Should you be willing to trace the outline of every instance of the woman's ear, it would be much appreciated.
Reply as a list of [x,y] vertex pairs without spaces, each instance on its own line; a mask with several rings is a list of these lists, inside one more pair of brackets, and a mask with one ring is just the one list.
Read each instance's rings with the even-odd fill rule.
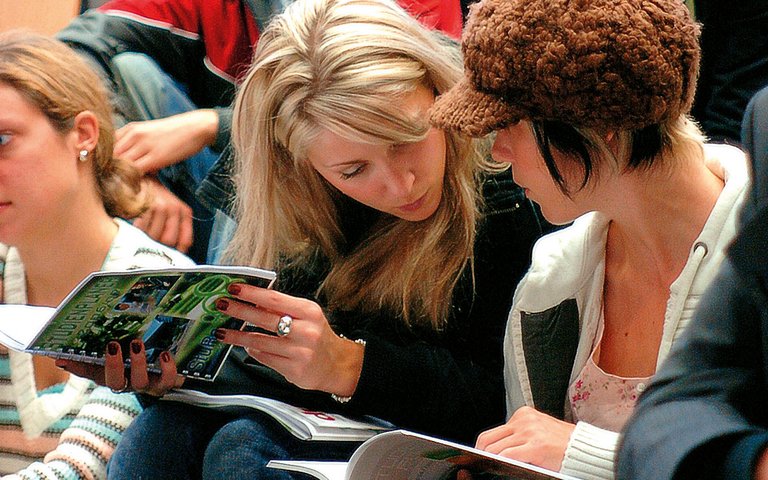
[[79,151],[86,150],[89,152],[93,151],[98,142],[99,136],[99,123],[96,115],[91,112],[86,110],[77,114],[74,120],[73,132],[75,135],[75,147]]

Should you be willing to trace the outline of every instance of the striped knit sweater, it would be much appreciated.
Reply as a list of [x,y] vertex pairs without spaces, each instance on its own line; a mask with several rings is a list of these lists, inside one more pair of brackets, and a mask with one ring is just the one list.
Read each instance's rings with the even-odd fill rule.
[[[2,479],[106,479],[106,464],[123,432],[142,409],[133,394],[116,394],[103,387],[96,387],[91,381],[71,375],[66,382],[39,392],[36,387],[32,359],[30,355],[0,348],[0,475],[10,474]],[[116,220],[119,229],[103,265],[102,270],[118,270],[144,267],[185,266],[193,264],[187,257],[152,240],[140,231],[122,220]],[[23,266],[16,250],[0,244],[0,303],[26,303],[26,286]]]

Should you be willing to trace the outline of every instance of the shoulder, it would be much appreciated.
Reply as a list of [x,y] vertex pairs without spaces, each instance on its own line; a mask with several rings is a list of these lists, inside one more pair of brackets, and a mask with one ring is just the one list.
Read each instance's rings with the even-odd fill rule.
[[121,219],[115,219],[119,229],[104,265],[104,269],[108,270],[150,267],[177,266],[191,266],[195,263],[185,255],[150,238],[143,232]]
[[605,257],[605,245],[609,220],[600,214],[594,212],[583,215],[575,220],[571,225],[541,237],[534,246],[531,266],[516,295],[517,300],[525,304],[524,308],[538,311],[547,309],[567,298],[572,298],[586,286],[590,284]]
[[704,147],[705,160],[708,167],[727,182],[732,182],[741,185],[746,185],[749,181],[749,167],[746,154],[739,148],[725,144],[705,144]]

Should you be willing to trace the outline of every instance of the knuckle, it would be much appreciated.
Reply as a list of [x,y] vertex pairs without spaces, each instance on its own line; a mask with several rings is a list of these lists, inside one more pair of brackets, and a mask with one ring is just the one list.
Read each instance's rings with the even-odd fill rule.
[[271,290],[267,290],[269,291],[264,292],[265,298],[267,302],[273,303],[277,303],[279,302],[281,297],[279,293],[277,291]]
[[309,318],[320,318],[325,317],[322,308],[317,303],[309,301],[306,310],[307,314]]

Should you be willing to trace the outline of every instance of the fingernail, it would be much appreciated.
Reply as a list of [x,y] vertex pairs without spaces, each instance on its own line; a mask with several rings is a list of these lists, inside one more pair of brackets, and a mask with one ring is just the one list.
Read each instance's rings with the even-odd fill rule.
[[118,346],[117,342],[109,342],[107,346],[107,350],[109,355],[116,355],[118,352]]
[[214,335],[218,340],[222,340],[225,338],[226,334],[226,332],[222,329],[217,329],[214,331]]
[[167,363],[171,361],[171,356],[169,352],[167,351],[163,351],[160,356],[161,361]]
[[130,346],[132,353],[137,354],[141,353],[142,349],[142,346],[139,340],[133,340],[130,345]]
[[236,284],[230,284],[227,289],[229,294],[235,295],[239,294],[241,291],[241,286],[242,285],[234,283]]
[[229,306],[229,302],[228,300],[223,298],[219,298],[216,302],[216,306],[218,310],[223,312],[227,310]]

